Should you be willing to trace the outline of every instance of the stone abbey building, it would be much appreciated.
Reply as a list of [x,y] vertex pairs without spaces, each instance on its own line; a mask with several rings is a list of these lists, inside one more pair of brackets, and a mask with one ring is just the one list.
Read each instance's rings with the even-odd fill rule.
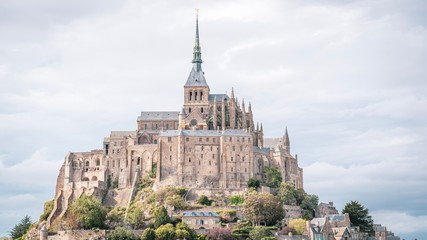
[[[71,202],[82,194],[98,195],[107,188],[107,180],[118,181],[118,189],[131,189],[137,177],[155,173],[155,188],[171,185],[205,189],[244,190],[247,186],[247,181],[251,178],[262,180],[263,169],[267,166],[279,168],[284,180],[294,183],[297,188],[303,188],[303,171],[298,165],[297,157],[290,154],[290,145],[287,129],[281,139],[264,139],[263,126],[255,123],[251,103],[246,107],[244,101],[239,103],[232,89],[230,95],[211,93],[202,68],[201,50],[199,42],[198,18],[196,21],[196,36],[191,70],[183,89],[183,105],[180,111],[141,112],[137,119],[137,129],[132,131],[113,131],[103,142],[103,149],[89,152],[71,152],[66,156],[58,177],[54,205],[54,209],[48,219],[48,224],[63,215]],[[132,195],[130,190],[127,195]]]

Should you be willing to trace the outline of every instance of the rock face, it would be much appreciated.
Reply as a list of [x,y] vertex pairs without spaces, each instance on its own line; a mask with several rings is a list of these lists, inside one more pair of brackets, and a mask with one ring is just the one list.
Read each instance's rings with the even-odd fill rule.
[[86,152],[71,152],[66,156],[58,176],[54,201],[54,208],[47,221],[48,227],[60,220],[72,202],[83,194],[92,195],[104,200],[107,205],[116,206],[125,206],[133,195],[132,187],[137,176],[149,175],[156,178],[154,188],[159,188],[170,185],[202,190],[216,190],[237,191],[245,189],[250,178],[261,180],[264,167],[277,167],[282,174],[283,180],[294,183],[297,188],[303,188],[303,171],[298,165],[298,159],[291,155],[289,138],[287,130],[282,138],[264,139],[263,125],[255,125],[251,102],[247,109],[243,99],[240,105],[232,89],[230,94],[212,94],[202,69],[201,51],[197,24],[193,63],[189,76],[184,86],[184,101],[181,111],[141,112],[137,119],[137,129],[132,131],[112,131],[110,135],[103,140],[103,149]]

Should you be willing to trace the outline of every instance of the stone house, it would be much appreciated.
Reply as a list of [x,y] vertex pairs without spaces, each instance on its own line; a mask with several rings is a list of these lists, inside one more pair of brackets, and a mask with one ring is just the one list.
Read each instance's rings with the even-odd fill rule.
[[219,227],[220,220],[220,216],[217,213],[213,212],[190,211],[189,211],[187,211],[183,213],[182,218],[182,222],[185,222],[190,228],[195,229],[210,229],[215,227]]

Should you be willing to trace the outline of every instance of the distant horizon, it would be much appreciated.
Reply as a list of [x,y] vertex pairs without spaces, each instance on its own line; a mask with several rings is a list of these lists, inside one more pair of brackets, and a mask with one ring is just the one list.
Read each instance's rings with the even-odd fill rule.
[[416,0],[406,2],[395,0],[374,2],[366,0],[338,1],[330,0],[297,2],[272,0],[265,3],[230,1],[172,3],[165,1],[150,2],[146,1],[76,1],[69,3],[48,0],[41,2],[5,0],[0,7],[0,79],[3,84],[0,90],[0,137],[4,140],[0,150],[0,236],[8,236],[9,231],[27,214],[37,221],[43,210],[43,203],[53,198],[59,169],[67,152],[102,149],[102,140],[113,130],[136,130],[136,118],[142,110],[181,110],[183,87],[190,71],[194,39],[194,9],[199,8],[200,41],[205,77],[213,93],[235,92],[240,101],[251,102],[255,122],[263,123],[265,138],[280,138],[288,127],[292,155],[298,154],[299,165],[304,169],[304,188],[307,193],[319,195],[319,202],[332,202],[340,212],[345,203],[356,200],[368,208],[374,222],[385,226],[403,239],[427,238],[427,188],[426,161],[427,77],[427,2]]

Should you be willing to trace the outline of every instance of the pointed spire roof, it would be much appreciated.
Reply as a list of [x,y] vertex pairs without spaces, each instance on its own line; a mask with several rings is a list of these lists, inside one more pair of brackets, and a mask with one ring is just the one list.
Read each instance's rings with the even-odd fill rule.
[[231,94],[231,98],[234,98],[234,88],[232,86]]
[[198,13],[197,11],[196,18],[196,31],[195,44],[193,52],[193,57],[192,64],[193,62],[193,67],[186,82],[184,86],[186,87],[197,86],[208,86],[208,85],[204,76],[204,72],[202,70],[201,65],[203,61],[202,62],[201,55],[201,51],[199,39],[198,17]]
[[284,142],[285,146],[290,146],[290,144],[288,132],[287,128],[286,126],[285,131]]

